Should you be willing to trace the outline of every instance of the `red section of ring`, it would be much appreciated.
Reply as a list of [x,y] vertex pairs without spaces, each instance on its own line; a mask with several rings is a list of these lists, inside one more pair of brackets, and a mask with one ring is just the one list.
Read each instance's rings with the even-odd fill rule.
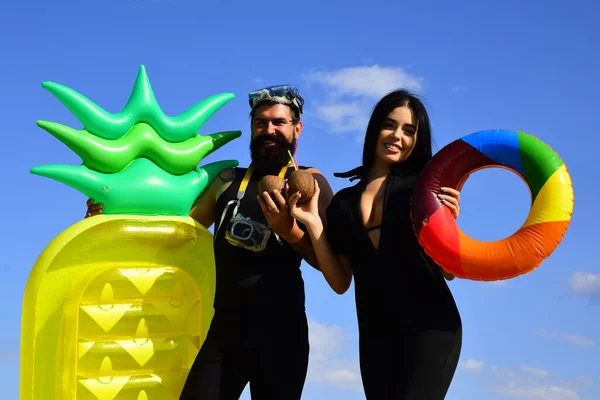
[[[461,278],[465,273],[461,264],[461,257],[459,243],[459,233],[453,216],[451,210],[446,207],[439,207],[431,216],[427,224],[421,228],[419,240],[427,245],[426,251],[434,260],[438,265],[443,266],[443,269]],[[431,251],[435,248],[435,252]]]
[[419,237],[424,223],[443,205],[437,196],[442,193],[440,187],[448,187],[456,189],[463,179],[470,173],[484,167],[499,166],[496,162],[484,155],[467,143],[459,139],[446,146],[434,156],[421,173],[415,185],[413,193],[412,211],[415,231]]

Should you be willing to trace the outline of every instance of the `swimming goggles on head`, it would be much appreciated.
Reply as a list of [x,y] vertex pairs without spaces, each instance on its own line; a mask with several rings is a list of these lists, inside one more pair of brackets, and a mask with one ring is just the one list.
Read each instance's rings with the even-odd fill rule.
[[299,104],[294,93],[289,84],[284,84],[282,85],[276,85],[252,91],[248,94],[249,100],[249,104],[252,109],[259,103],[262,101],[267,100],[282,104],[293,104],[301,113],[302,109]]

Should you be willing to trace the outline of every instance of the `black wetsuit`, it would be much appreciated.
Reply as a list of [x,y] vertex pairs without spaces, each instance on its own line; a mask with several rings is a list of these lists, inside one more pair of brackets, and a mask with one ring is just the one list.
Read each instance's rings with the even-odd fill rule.
[[[256,253],[230,244],[223,235],[235,207],[231,206],[215,234],[216,290],[214,306],[215,312],[206,340],[202,346],[189,374],[180,399],[209,400],[237,400],[249,382],[253,400],[300,400],[307,372],[309,350],[307,318],[305,312],[304,284],[300,269],[302,257],[281,238],[281,245],[272,233],[265,251]],[[256,222],[267,223],[257,200],[257,184],[261,177],[260,173],[254,173],[250,180],[238,211]],[[215,219],[217,225],[228,202],[235,199],[246,169],[236,168],[234,181],[217,201]]]
[[388,176],[385,189],[383,216],[378,249],[373,246],[361,218],[360,199],[365,186],[362,180],[356,185],[339,191],[334,197],[327,211],[328,228],[327,237],[334,251],[349,257],[355,281],[355,296],[359,329],[360,367],[367,400],[443,400],[456,370],[462,344],[462,326],[460,316],[452,295],[439,268],[423,251],[413,230],[410,216],[412,188],[417,176],[397,170]]

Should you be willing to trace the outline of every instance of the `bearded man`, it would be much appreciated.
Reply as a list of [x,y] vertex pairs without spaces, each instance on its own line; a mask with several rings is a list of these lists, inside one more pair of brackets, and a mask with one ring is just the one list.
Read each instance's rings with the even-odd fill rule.
[[[198,198],[189,215],[208,229],[214,222],[214,245],[217,281],[214,305],[215,313],[206,339],[190,371],[180,399],[225,400],[237,400],[249,382],[252,400],[300,400],[307,373],[309,353],[308,328],[305,307],[304,283],[300,269],[302,258],[318,270],[309,235],[290,215],[285,199],[286,195],[278,191],[258,193],[258,183],[264,175],[277,175],[285,179],[293,169],[290,165],[290,154],[295,155],[296,142],[302,131],[301,115],[304,101],[297,91],[285,84],[250,92],[249,97],[251,112],[251,165],[247,168],[236,168],[222,172],[206,192]],[[326,210],[333,194],[326,179],[316,169],[299,166],[312,173],[320,188],[320,210]]]

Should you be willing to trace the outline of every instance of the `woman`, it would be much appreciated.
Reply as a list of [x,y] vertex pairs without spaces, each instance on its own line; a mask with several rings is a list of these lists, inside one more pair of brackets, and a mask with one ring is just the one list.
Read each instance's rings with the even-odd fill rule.
[[[453,377],[459,358],[462,341],[461,319],[452,295],[444,279],[452,280],[453,276],[446,274],[425,254],[414,233],[410,214],[412,187],[423,168],[432,157],[430,124],[427,112],[419,99],[407,91],[402,90],[389,93],[375,107],[366,132],[362,166],[339,176],[360,179],[356,185],[343,189],[335,195],[327,210],[327,231],[318,215],[318,184],[311,202],[298,206],[299,193],[290,194],[289,205],[291,214],[307,227],[323,274],[333,290],[339,294],[346,292],[354,275],[357,312],[359,328],[360,368],[367,400],[433,400],[444,399]],[[459,212],[459,192],[449,188],[441,188],[440,201],[451,209],[456,219]]]

